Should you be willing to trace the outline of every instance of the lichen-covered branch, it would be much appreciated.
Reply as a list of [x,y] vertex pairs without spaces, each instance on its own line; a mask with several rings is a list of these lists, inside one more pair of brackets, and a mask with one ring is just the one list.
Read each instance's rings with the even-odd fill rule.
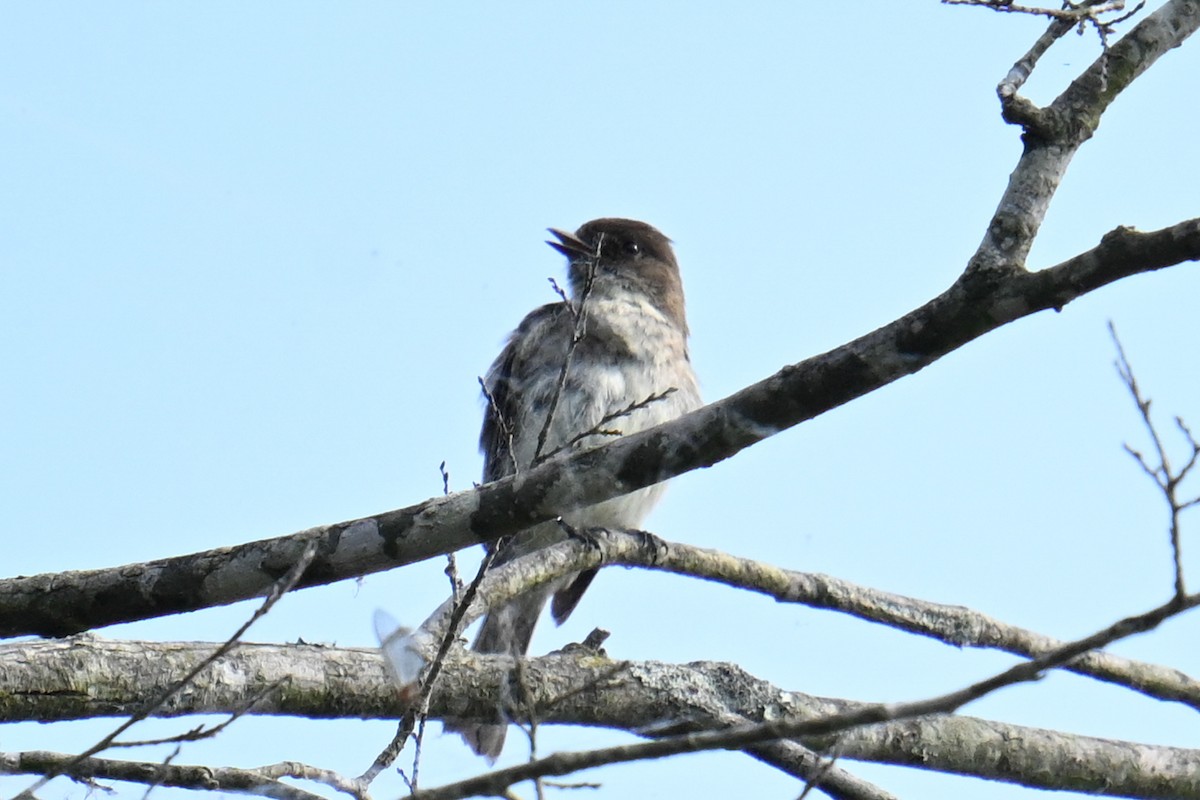
[[[920,763],[925,768],[1007,780],[1030,786],[1061,789],[1067,775],[1073,786],[1106,786],[1109,794],[1137,796],[1190,796],[1200,791],[1200,751],[1083,737],[960,716],[936,716],[857,728],[840,734],[837,743],[843,758],[898,764]],[[863,704],[784,691],[731,664],[630,662],[614,673],[613,662],[595,653],[564,652],[525,661],[529,700],[543,722],[600,725],[662,736],[683,731],[664,728],[661,720],[687,720],[691,730],[728,727],[728,720],[802,722],[857,711]],[[169,685],[211,650],[212,644],[109,641],[87,634],[67,640],[11,643],[0,648],[0,692],[8,719],[63,719],[126,713],[148,692]],[[279,690],[267,694],[251,713],[311,717],[399,718],[405,709],[376,650],[296,645],[241,644],[222,660],[221,669],[200,674],[186,696],[175,696],[158,713],[163,716],[228,712],[244,705],[246,698],[282,680]],[[452,656],[429,706],[432,716],[484,717],[492,713],[499,683],[512,667],[509,659],[460,652]],[[817,750],[831,743],[819,737],[805,741]],[[981,747],[993,756],[977,759]],[[580,686],[596,687],[588,692],[573,691]]]
[[[824,574],[800,572],[714,550],[663,540],[643,532],[591,531],[591,542],[565,541],[526,558],[514,560],[488,575],[480,586],[479,601],[463,614],[462,625],[479,618],[487,607],[501,605],[526,590],[578,571],[609,565],[643,567],[694,577],[764,594],[778,601],[837,611],[944,642],[952,646],[995,649],[1031,658],[1051,652],[1064,644],[1060,640],[1004,622],[966,607],[936,603],[867,587]],[[1200,681],[1177,670],[1096,650],[1068,663],[1063,669],[1128,688],[1156,699],[1179,702],[1200,710]],[[439,639],[452,605],[447,601],[421,625],[433,641]]]
[[1039,310],[1059,309],[1080,296],[1122,278],[1200,258],[1200,220],[1190,220],[1157,232],[1141,233],[1124,227],[1110,232],[1095,249],[1041,272],[968,272],[946,292],[899,319],[838,348],[787,367],[763,381],[676,420],[588,451],[561,455],[518,476],[369,517],[319,527],[288,536],[116,568],[12,578],[0,582],[0,636],[62,635],[110,624],[234,602],[264,593],[299,557],[307,540],[318,541],[318,553],[299,585],[318,585],[411,563],[505,535],[565,513],[722,460],[759,441],[917,371],[981,335]]

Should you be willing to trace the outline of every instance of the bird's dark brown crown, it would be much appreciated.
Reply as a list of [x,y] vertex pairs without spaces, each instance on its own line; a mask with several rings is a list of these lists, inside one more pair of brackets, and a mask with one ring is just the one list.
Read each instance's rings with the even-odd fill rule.
[[551,229],[559,241],[547,243],[569,258],[569,281],[574,299],[581,297],[590,279],[592,292],[606,293],[616,290],[639,292],[686,333],[683,292],[677,262],[668,238],[651,225],[640,221],[618,218],[601,218],[586,223],[573,234]]

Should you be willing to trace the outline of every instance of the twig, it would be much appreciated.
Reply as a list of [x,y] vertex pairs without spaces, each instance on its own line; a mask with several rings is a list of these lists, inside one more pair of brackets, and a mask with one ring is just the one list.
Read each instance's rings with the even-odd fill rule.
[[[438,650],[422,679],[420,693],[417,700],[404,715],[392,740],[375,759],[372,764],[357,780],[369,785],[380,773],[394,762],[411,736],[419,726],[422,730],[433,689],[452,645],[457,637],[467,613],[475,599],[481,584],[499,550],[499,546],[494,546],[487,551],[474,578],[462,593],[461,597],[455,597],[450,615],[441,637]],[[410,788],[415,792],[419,781],[419,737],[415,755]]]
[[602,435],[609,436],[621,436],[623,431],[606,429],[603,427],[616,420],[630,415],[639,410],[664,399],[678,390],[672,386],[659,393],[653,394],[640,401],[635,401],[620,410],[609,413],[596,423],[591,429],[577,434],[568,441],[560,445],[544,455],[541,460],[546,460],[571,447],[590,436]]
[[1146,3],[1140,2],[1133,10],[1112,19],[1102,20],[1101,15],[1124,10],[1124,1],[1085,0],[1078,3],[1064,3],[1062,8],[1048,8],[1017,5],[1009,0],[943,0],[944,4],[983,6],[997,11],[1049,17],[1053,22],[1031,48],[1010,70],[996,90],[1004,106],[1004,116],[1007,121],[1037,130],[1041,126],[1042,110],[1017,95],[1039,60],[1054,42],[1074,28],[1081,33],[1086,25],[1096,30],[1101,46],[1099,79],[1102,92],[1107,89],[1109,49],[1109,36],[1115,31],[1115,26],[1131,18],[1141,11]]
[[595,257],[588,260],[586,278],[580,291],[577,305],[565,298],[560,287],[552,281],[554,288],[563,296],[566,307],[574,317],[574,327],[572,336],[563,359],[558,379],[541,429],[539,433],[531,465],[538,465],[543,459],[542,454],[549,434],[561,395],[564,389],[575,349],[586,334],[586,304],[593,286],[597,262],[604,241],[602,233],[597,244]]
[[1161,491],[1169,507],[1170,519],[1169,534],[1173,557],[1175,592],[1176,597],[1184,597],[1186,593],[1181,552],[1181,538],[1180,515],[1183,510],[1196,504],[1200,498],[1181,502],[1177,496],[1180,484],[1194,466],[1200,454],[1200,445],[1180,417],[1176,417],[1176,424],[1187,440],[1192,450],[1184,467],[1177,472],[1173,471],[1165,445],[1154,424],[1151,415],[1151,400],[1143,396],[1113,324],[1109,321],[1109,331],[1118,355],[1115,365],[1118,373],[1134,400],[1145,427],[1155,448],[1158,460],[1157,466],[1150,464],[1144,455],[1126,443],[1122,446],[1130,454]]
[[567,294],[553,277],[548,277],[547,279],[556,295],[558,296],[567,307],[573,309],[573,305]]
[[209,727],[201,725],[182,734],[166,737],[147,740],[124,740],[111,742],[110,748],[127,748],[197,741],[215,737],[234,722],[254,709],[257,704],[285,683],[287,679],[281,679],[273,682],[252,696],[231,714],[229,718],[216,725]]
[[747,748],[747,753],[762,762],[803,780],[805,785],[804,792],[818,789],[831,800],[900,800],[896,796],[865,780],[839,767],[834,763],[842,750],[840,742],[831,748],[826,748],[826,756],[793,740],[786,740]]
[[487,385],[483,377],[477,377],[478,382],[498,425],[507,445],[506,449],[510,460],[513,474],[517,475],[520,471],[516,456],[513,438],[513,431],[511,425],[493,394]]
[[834,768],[839,755],[835,746],[834,752],[825,757],[820,759],[818,766],[814,769],[809,777],[805,782],[805,786],[797,800],[804,800],[810,794],[813,789],[821,787],[823,780]]
[[[1141,11],[1145,4],[1141,2],[1131,11],[1107,20],[1100,19],[1102,15],[1124,10],[1125,6],[1124,0],[1105,2],[1101,0],[1088,0],[1078,3],[1065,2],[1062,8],[1052,8],[1021,6],[1006,0],[942,0],[947,4],[972,5],[988,7],[998,11],[1050,17],[1054,21],[1051,27],[1037,42],[1026,58],[1033,56],[1034,63],[1052,43],[1074,27],[1081,35],[1086,27],[1090,27],[1096,31],[1102,49],[1099,76],[1101,91],[1107,90],[1109,54],[1109,37],[1115,30],[1116,25],[1131,18]],[[1012,95],[1003,93],[1011,87],[1013,92],[1029,75],[1027,70],[1014,86],[1007,80],[1001,84],[1002,98]],[[1010,70],[1009,77],[1014,77]]]
[[164,774],[166,768],[170,766],[181,750],[181,745],[177,745],[172,752],[159,762],[159,769],[155,771],[155,778],[147,784],[141,800],[147,800],[154,789],[161,785],[161,779],[160,775]]
[[1020,5],[1009,0],[942,0],[943,4],[987,7],[999,12],[1043,16],[1075,25],[1084,23],[1111,24],[1126,19],[1131,15],[1124,15],[1118,19],[1105,23],[1098,20],[1099,16],[1111,12],[1124,10],[1125,5],[1124,0],[1111,0],[1111,2],[1088,2],[1076,4],[1068,4],[1064,7],[1056,8]]
[[[462,588],[457,569],[456,555],[454,552],[446,553],[446,559],[447,563],[444,571],[451,585],[451,595],[455,603],[458,602]],[[446,463],[443,459],[439,466],[443,484],[443,496],[449,495],[449,474],[446,468]]]
[[287,761],[258,768],[255,772],[271,779],[286,777],[314,781],[328,786],[343,793],[365,800],[369,798],[367,786],[358,779],[350,779],[334,771],[294,761]]

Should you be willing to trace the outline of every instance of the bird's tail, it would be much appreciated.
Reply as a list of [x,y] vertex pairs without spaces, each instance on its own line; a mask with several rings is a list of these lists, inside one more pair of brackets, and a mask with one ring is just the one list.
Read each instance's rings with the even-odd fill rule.
[[[488,613],[472,647],[476,652],[488,654],[504,654],[519,658],[526,654],[539,616],[554,587],[523,594],[505,606]],[[498,708],[496,722],[491,724],[446,720],[445,730],[457,732],[474,751],[494,762],[503,748],[508,722],[502,710]],[[503,698],[508,694],[502,686],[497,696]]]

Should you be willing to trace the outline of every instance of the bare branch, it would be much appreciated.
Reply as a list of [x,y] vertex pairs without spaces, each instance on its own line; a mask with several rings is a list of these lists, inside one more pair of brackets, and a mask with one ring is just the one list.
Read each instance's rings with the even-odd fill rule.
[[[1039,679],[1043,673],[1090,651],[1126,637],[1153,629],[1163,621],[1200,602],[1199,595],[1185,598],[1174,597],[1167,603],[1140,615],[1126,618],[1091,635],[1064,645],[1052,652],[1015,666],[986,679],[940,696],[916,702],[892,704],[871,704],[813,719],[737,725],[721,730],[669,736],[649,742],[575,753],[560,753],[513,767],[498,770],[439,788],[422,790],[421,800],[450,800],[482,794],[494,795],[517,783],[550,775],[566,775],[587,768],[714,749],[739,749],[769,741],[794,737],[825,736],[865,725],[950,713],[1005,686]],[[1106,779],[1094,788],[1109,790]],[[1179,786],[1172,786],[1170,791],[1179,792]]]
[[1123,448],[1132,456],[1161,492],[1168,507],[1170,517],[1169,535],[1173,558],[1175,595],[1181,598],[1186,595],[1181,548],[1181,512],[1195,504],[1196,500],[1181,501],[1178,497],[1179,486],[1194,466],[1200,454],[1200,445],[1181,418],[1175,417],[1176,426],[1183,434],[1191,450],[1183,467],[1178,470],[1173,470],[1163,439],[1158,432],[1151,415],[1151,400],[1143,395],[1116,332],[1115,326],[1109,321],[1109,330],[1118,354],[1117,371],[1136,404],[1143,423],[1155,448],[1158,464],[1152,464],[1138,451],[1126,443]]
[[[269,769],[260,770],[117,760],[40,751],[0,754],[0,773],[16,775],[23,774],[49,774],[64,775],[82,783],[89,783],[96,780],[115,780],[154,786],[166,786],[208,791],[221,791],[245,793],[283,800],[325,800],[322,796],[279,782],[276,777],[290,776],[314,778],[312,775],[295,775],[291,772],[273,776],[268,775]],[[324,780],[328,785],[347,791],[330,780]],[[357,792],[349,792],[356,797],[365,797]]]
[[[837,739],[844,758],[898,764],[921,764],[924,768],[1012,781],[1032,786],[1099,785],[1107,780],[1110,794],[1162,796],[1173,786],[1178,797],[1200,792],[1200,752],[1091,738],[960,716],[928,718],[854,730]],[[728,663],[665,664],[654,662],[631,662],[619,687],[610,687],[599,705],[587,694],[563,699],[557,687],[582,685],[600,679],[612,665],[607,659],[563,653],[524,661],[531,704],[543,709],[556,696],[559,700],[541,721],[641,730],[645,736],[724,727],[729,719],[788,721],[823,719],[834,713],[860,708],[860,704],[780,689]],[[322,718],[329,714],[329,696],[338,697],[338,716],[393,720],[405,714],[407,706],[397,695],[378,650],[368,649],[242,643],[224,659],[222,668],[198,677],[196,691],[175,697],[162,714],[215,713],[243,703],[247,693],[286,676],[293,678],[288,692],[269,698],[252,712]],[[96,709],[119,706],[113,685],[98,686],[98,696],[84,699],[78,685],[90,685],[78,667],[82,658],[107,675],[136,676],[119,690],[128,698],[169,683],[212,647],[201,644],[109,641],[87,635],[68,642],[25,642],[8,645],[0,658],[0,679],[17,680],[30,671],[42,672],[50,682],[38,684],[44,707],[62,709],[57,718],[95,716]],[[512,658],[454,651],[430,704],[434,717],[479,718],[493,714],[499,683],[513,668]],[[782,754],[756,750],[755,757],[789,770],[797,765]],[[9,697],[26,696],[7,681],[0,688]],[[819,738],[804,745],[824,750],[834,743]],[[24,666],[19,673],[2,669],[18,658]],[[679,721],[674,730],[662,729],[664,718]],[[1137,766],[1148,763],[1159,765],[1152,775]],[[964,751],[961,742],[977,743]]]
[[[999,12],[1022,14],[1036,16],[1044,16],[1071,26],[1087,22],[1107,25],[1099,19],[1101,15],[1123,10],[1125,6],[1124,0],[1111,0],[1111,2],[1086,2],[1058,7],[1024,6],[1007,0],[941,0],[945,5],[966,5],[986,7]],[[1129,15],[1123,15],[1120,19],[1127,19]]]
[[[574,331],[563,358],[557,382],[541,429],[539,433],[531,465],[535,466],[549,457],[543,455],[545,446],[567,378],[576,348],[586,335],[587,311],[587,302],[593,286],[597,261],[591,258],[588,262],[586,277],[578,299],[578,305],[571,302],[553,280],[550,281],[574,317]],[[603,243],[603,233],[596,246],[596,252],[599,253]]]
[[[1025,55],[1017,61],[997,87],[997,93],[1001,100],[1006,120],[1014,124],[1036,124],[1036,120],[1028,111],[1041,112],[1031,103],[1015,96],[1028,79],[1040,59],[1056,41],[1075,27],[1075,20],[1056,18]],[[1022,100],[1024,112],[1019,113],[1008,105],[1013,99]]]
[[[1041,109],[1016,93],[1016,86],[1023,73],[1022,62],[1018,62],[1016,79],[1011,71],[998,87],[1004,119],[1025,128],[1025,147],[968,271],[1003,273],[1025,269],[1025,259],[1043,221],[1050,202],[1075,152],[1092,136],[1109,104],[1134,80],[1164,54],[1192,33],[1200,23],[1200,11],[1188,0],[1171,0],[1146,18],[1111,48],[1105,47],[1099,58],[1050,105]],[[1052,26],[1031,52],[1039,57],[1062,27]],[[1111,79],[1110,63],[1120,63],[1116,79]]]
[[242,704],[231,712],[229,717],[218,724],[210,727],[202,725],[178,735],[147,740],[120,740],[111,742],[109,748],[128,748],[162,744],[191,742],[214,738],[240,718],[251,712],[258,704],[288,682],[282,678],[253,694]]
[[[1139,23],[1039,114],[1039,128],[1027,128],[1026,146],[981,243],[962,275],[946,292],[891,323],[831,351],[793,365],[729,397],[670,422],[594,448],[549,459],[520,475],[404,508],[273,539],[113,569],[15,578],[0,582],[0,635],[64,635],[95,627],[234,602],[257,594],[273,580],[266,568],[293,564],[307,536],[320,537],[320,554],[298,585],[318,585],[414,562],[514,533],[533,525],[723,460],[766,438],[920,370],[968,342],[1017,319],[1049,308],[1059,310],[1076,298],[1121,278],[1200,258],[1200,220],[1191,220],[1151,234],[1120,227],[1104,237],[1099,246],[1058,266],[1035,273],[1026,272],[1025,261],[1055,191],[1075,151],[1091,136],[1109,104],[1136,78],[1200,27],[1200,10],[1193,0],[1170,0]],[[1106,77],[1108,59],[1121,64],[1116,77]]]
[[[159,712],[172,697],[191,684],[195,677],[203,672],[233,649],[247,630],[262,617],[289,591],[294,588],[301,576],[311,563],[317,552],[317,543],[310,539],[301,555],[288,571],[276,581],[262,605],[236,630],[234,634],[197,664],[176,682],[157,695],[152,695],[151,700],[140,710],[98,742],[77,756],[81,761],[114,745],[118,736],[139,722]],[[18,796],[31,798],[35,792],[59,773],[51,771],[46,773],[39,781]]]
[[261,767],[252,771],[271,779],[290,778],[307,780],[321,783],[350,796],[364,800],[369,798],[367,785],[360,780],[348,778],[333,771],[294,761],[285,761],[277,764]]
[[506,451],[509,457],[514,475],[519,473],[520,469],[516,459],[515,449],[513,443],[513,433],[510,421],[506,419],[503,410],[488,387],[483,377],[478,377],[477,381],[496,420],[500,430],[507,444]]
[[[610,565],[644,567],[698,578],[764,594],[776,600],[840,612],[941,641],[952,646],[995,649],[1030,658],[1041,656],[1063,647],[1062,641],[1000,621],[962,606],[940,604],[878,590],[822,574],[798,572],[716,551],[659,539],[643,532],[592,531],[588,543],[573,540],[553,545],[535,555],[516,560],[493,572],[480,587],[481,603],[467,611],[463,624],[469,624],[488,607],[506,602],[522,592],[580,570]],[[1178,671],[1102,652],[1092,652],[1064,666],[1069,671],[1126,687],[1157,699],[1178,702],[1200,710],[1200,682]],[[442,631],[450,605],[445,603],[420,626],[436,636]]]
[[1121,278],[1200,258],[1199,218],[1148,234],[1121,227],[1106,235],[1096,248],[1041,272],[1009,274],[994,282],[963,278],[942,295],[892,323],[833,350],[788,367],[762,381],[683,417],[589,450],[562,455],[525,472],[519,482],[511,477],[400,509],[278,538],[116,568],[0,580],[0,636],[53,635],[246,599],[267,583],[264,568],[294,563],[309,536],[320,541],[317,557],[298,585],[319,585],[418,561],[501,536],[727,458],[757,442],[919,370],[966,343],[1009,322],[1041,310],[1060,309],[1078,297]]
[[412,776],[408,781],[411,790],[416,791],[419,779],[419,760],[421,740],[431,698],[439,676],[452,646],[461,631],[469,621],[467,614],[475,600],[482,582],[490,569],[499,548],[492,548],[485,554],[474,578],[460,595],[456,591],[448,602],[440,609],[449,613],[442,628],[433,634],[439,637],[438,649],[431,659],[422,677],[416,701],[406,709],[394,737],[358,780],[368,786],[380,773],[394,762],[416,729],[418,733]]

